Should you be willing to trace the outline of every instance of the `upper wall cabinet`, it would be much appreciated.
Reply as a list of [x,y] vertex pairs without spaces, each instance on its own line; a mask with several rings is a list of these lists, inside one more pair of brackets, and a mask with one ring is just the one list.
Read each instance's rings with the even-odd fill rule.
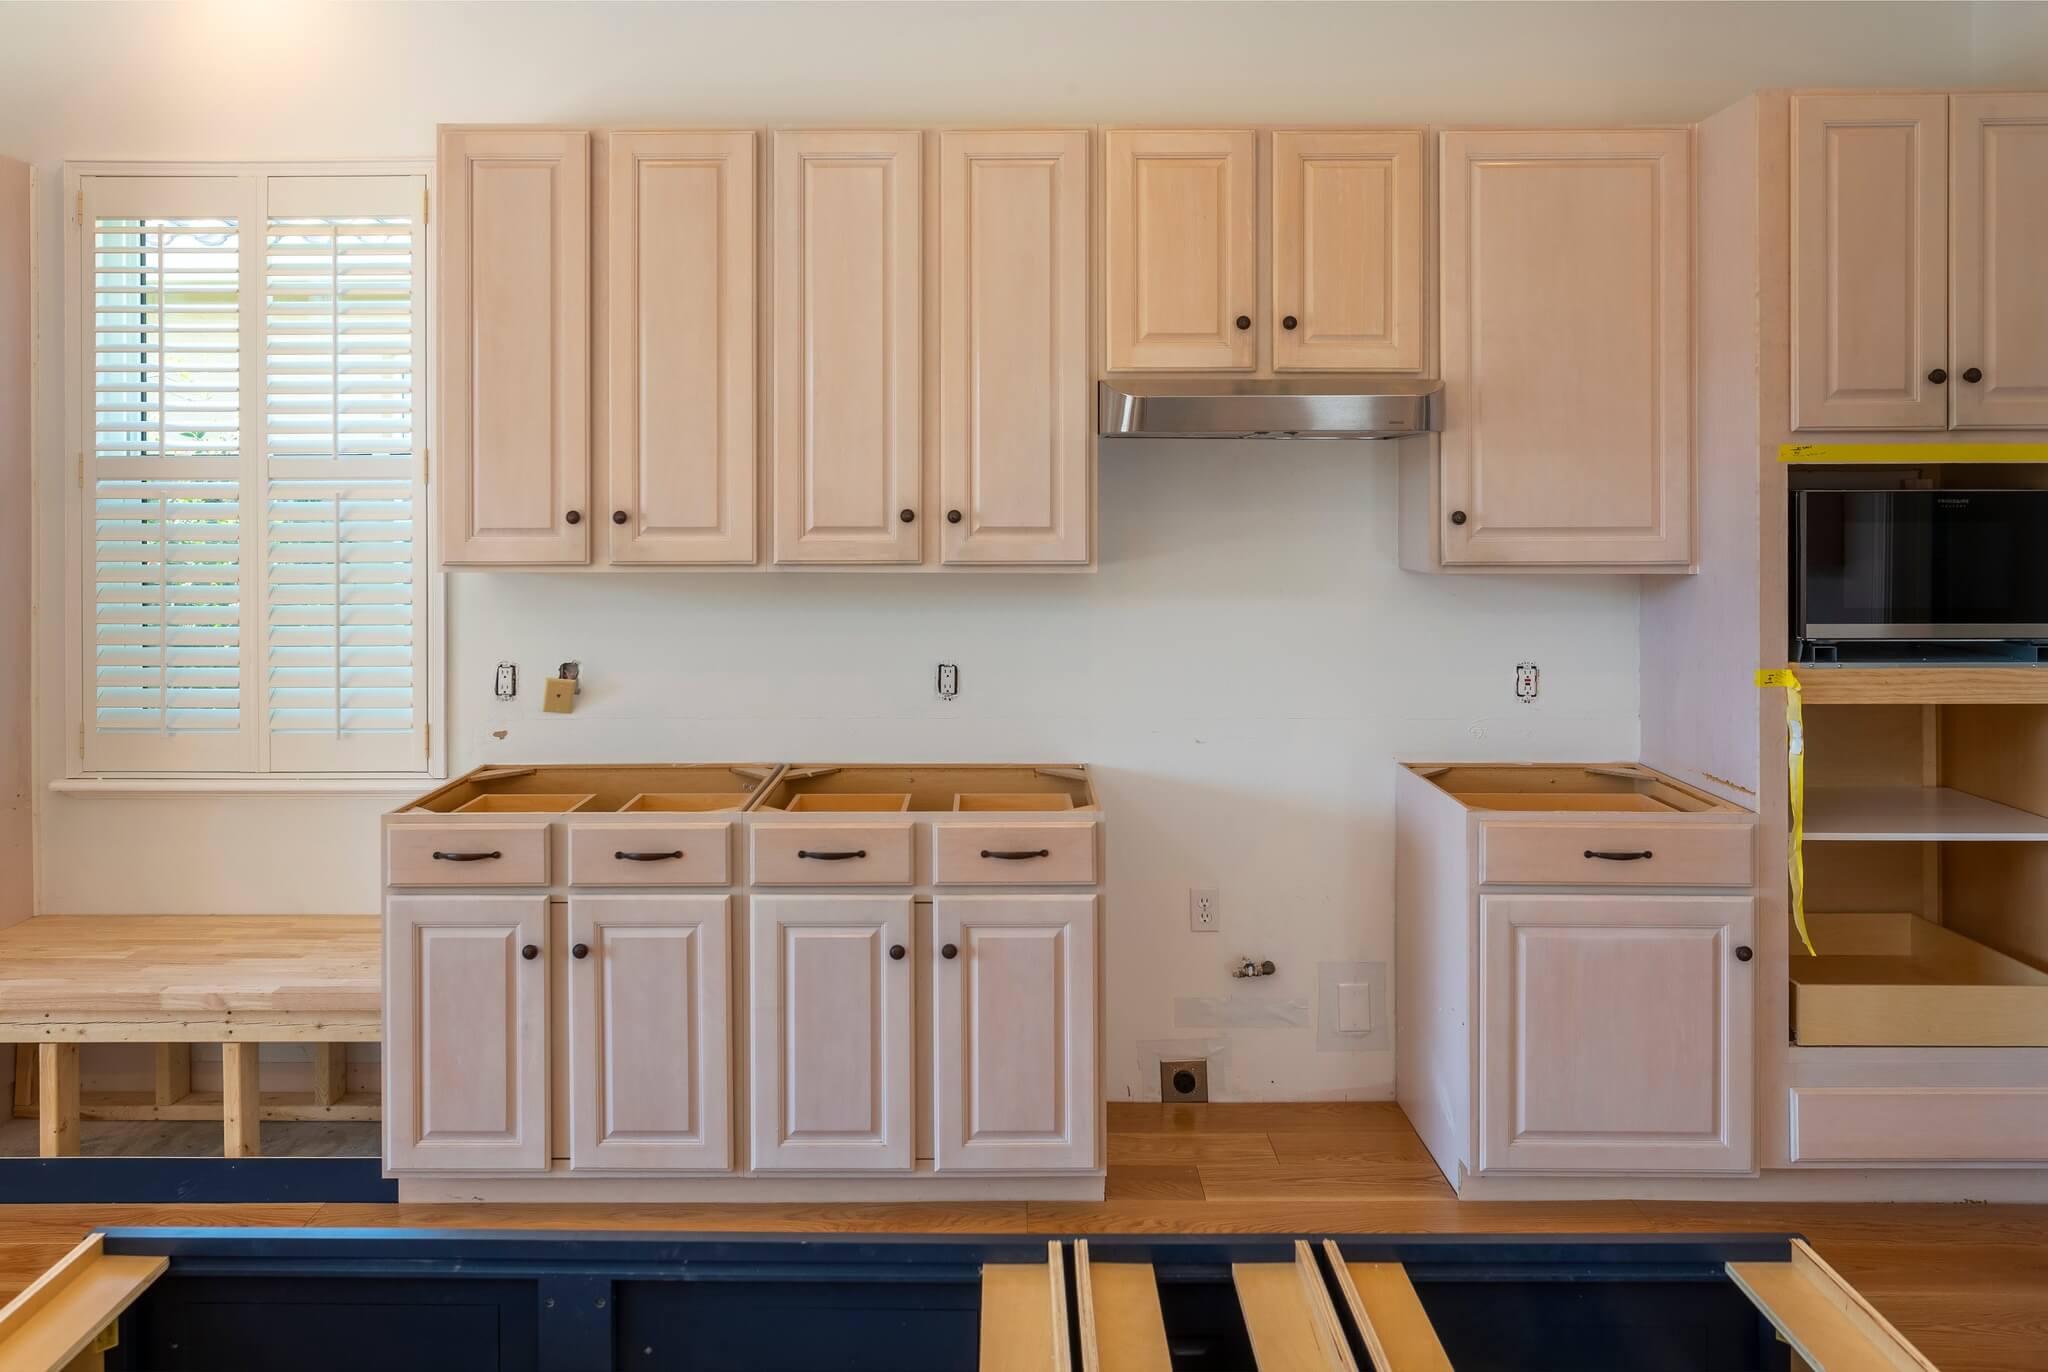
[[1089,558],[1093,442],[1089,355],[1088,136],[1084,131],[943,133],[938,140],[939,264],[938,423],[941,556],[949,564],[1085,563]]
[[[1267,180],[1261,215],[1259,136],[1250,131],[1114,130],[1107,133],[1106,265],[1108,370],[1223,370],[1270,375],[1305,371],[1423,370],[1424,137],[1420,131],[1277,131],[1267,135],[1262,164]],[[1261,263],[1270,267],[1269,289],[1259,292]]]
[[614,563],[749,563],[755,560],[756,340],[755,134],[748,131],[622,132],[611,134],[608,179],[609,558]]
[[784,132],[775,133],[773,404],[774,556],[778,563],[915,563],[920,557],[919,505],[922,488],[922,136],[915,132]]
[[1257,360],[1253,330],[1256,295],[1255,135],[1248,131],[1111,130],[1106,134],[1107,192],[1106,202],[1107,364],[1110,370],[1169,369],[1253,370]]
[[1274,371],[1347,370],[1419,370],[1422,366],[1423,138],[1419,132],[1280,132],[1270,135],[1272,303],[1266,313]]
[[2039,230],[2048,209],[2048,95],[1799,95],[1792,101],[1792,426],[1804,430],[1924,430],[2048,427],[2048,237]]
[[442,220],[439,239],[440,425],[439,503],[442,557],[449,564],[553,564],[586,562],[589,550],[589,135],[580,131],[444,129],[439,150]]
[[1689,130],[1653,130],[1457,132],[1442,135],[1442,366],[1447,405],[1436,484],[1426,508],[1436,566],[1686,570],[1693,556],[1692,148]]

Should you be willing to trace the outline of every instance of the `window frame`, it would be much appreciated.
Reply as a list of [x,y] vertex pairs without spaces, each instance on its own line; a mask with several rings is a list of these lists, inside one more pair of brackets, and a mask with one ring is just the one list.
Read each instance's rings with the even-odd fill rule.
[[[63,167],[64,417],[60,476],[64,497],[64,616],[65,662],[64,763],[51,789],[79,793],[353,794],[409,794],[422,782],[446,777],[445,682],[446,574],[439,568],[431,454],[435,403],[437,227],[432,219],[437,190],[432,159],[337,160],[274,162],[68,162]],[[425,191],[415,248],[415,297],[421,302],[415,325],[419,342],[414,365],[414,428],[417,451],[415,538],[425,540],[419,598],[424,619],[417,636],[425,744],[420,768],[388,771],[189,770],[92,768],[86,765],[89,730],[86,614],[92,597],[87,557],[91,541],[86,524],[93,507],[85,487],[91,434],[87,412],[91,375],[83,360],[92,325],[86,307],[92,228],[82,220],[86,183],[89,178],[178,179],[203,177],[244,179],[254,207],[255,259],[263,264],[269,225],[268,180],[274,178],[419,177]],[[264,502],[263,438],[260,431],[242,434],[245,517],[261,524]],[[245,726],[267,732],[267,704],[259,697]],[[240,346],[260,364],[267,340],[260,329]],[[262,639],[252,634],[247,642],[262,663]],[[261,278],[246,282],[244,289],[263,290]]]

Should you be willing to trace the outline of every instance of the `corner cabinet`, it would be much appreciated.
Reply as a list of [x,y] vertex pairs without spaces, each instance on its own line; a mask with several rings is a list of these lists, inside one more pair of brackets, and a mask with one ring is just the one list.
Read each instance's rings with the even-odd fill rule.
[[590,134],[576,130],[442,129],[439,150],[439,453],[435,482],[440,515],[441,559],[449,565],[547,565],[585,563],[589,558]]
[[1441,358],[1447,413],[1435,467],[1404,460],[1404,560],[1421,569],[1687,571],[1694,559],[1693,161],[1690,130],[1449,132],[1441,135]]

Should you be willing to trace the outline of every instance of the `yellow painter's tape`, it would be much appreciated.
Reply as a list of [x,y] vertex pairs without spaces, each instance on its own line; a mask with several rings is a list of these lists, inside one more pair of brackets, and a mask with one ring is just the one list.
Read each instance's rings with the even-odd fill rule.
[[1792,915],[1801,940],[1808,954],[1817,955],[1808,929],[1804,907],[1803,834],[1804,768],[1804,746],[1801,684],[1793,671],[1784,669],[1763,669],[1756,672],[1756,685],[1760,688],[1783,687],[1786,691],[1786,718],[1788,738],[1788,777],[1791,820],[1788,847],[1788,863]]
[[1981,463],[2019,462],[2024,463],[2048,463],[2048,443],[1939,443],[1917,444],[1792,443],[1779,446],[1780,463],[1905,464]]

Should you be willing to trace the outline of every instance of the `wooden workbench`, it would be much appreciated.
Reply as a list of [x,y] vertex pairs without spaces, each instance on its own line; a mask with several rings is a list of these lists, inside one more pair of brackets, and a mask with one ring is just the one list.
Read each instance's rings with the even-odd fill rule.
[[[374,916],[45,916],[0,931],[0,1043],[38,1044],[36,1091],[43,1157],[76,1154],[80,1113],[78,1045],[89,1043],[149,1043],[157,1046],[156,1088],[150,1093],[111,1093],[93,1100],[85,1113],[101,1118],[223,1118],[226,1157],[254,1156],[261,1118],[377,1118],[377,1100],[346,1095],[344,1044],[381,1038],[380,920]],[[313,1092],[262,1097],[257,1084],[257,1047],[263,1042],[315,1044]],[[190,1044],[223,1044],[223,1089],[218,1100],[190,1091]],[[28,1086],[18,1065],[17,1098]]]

